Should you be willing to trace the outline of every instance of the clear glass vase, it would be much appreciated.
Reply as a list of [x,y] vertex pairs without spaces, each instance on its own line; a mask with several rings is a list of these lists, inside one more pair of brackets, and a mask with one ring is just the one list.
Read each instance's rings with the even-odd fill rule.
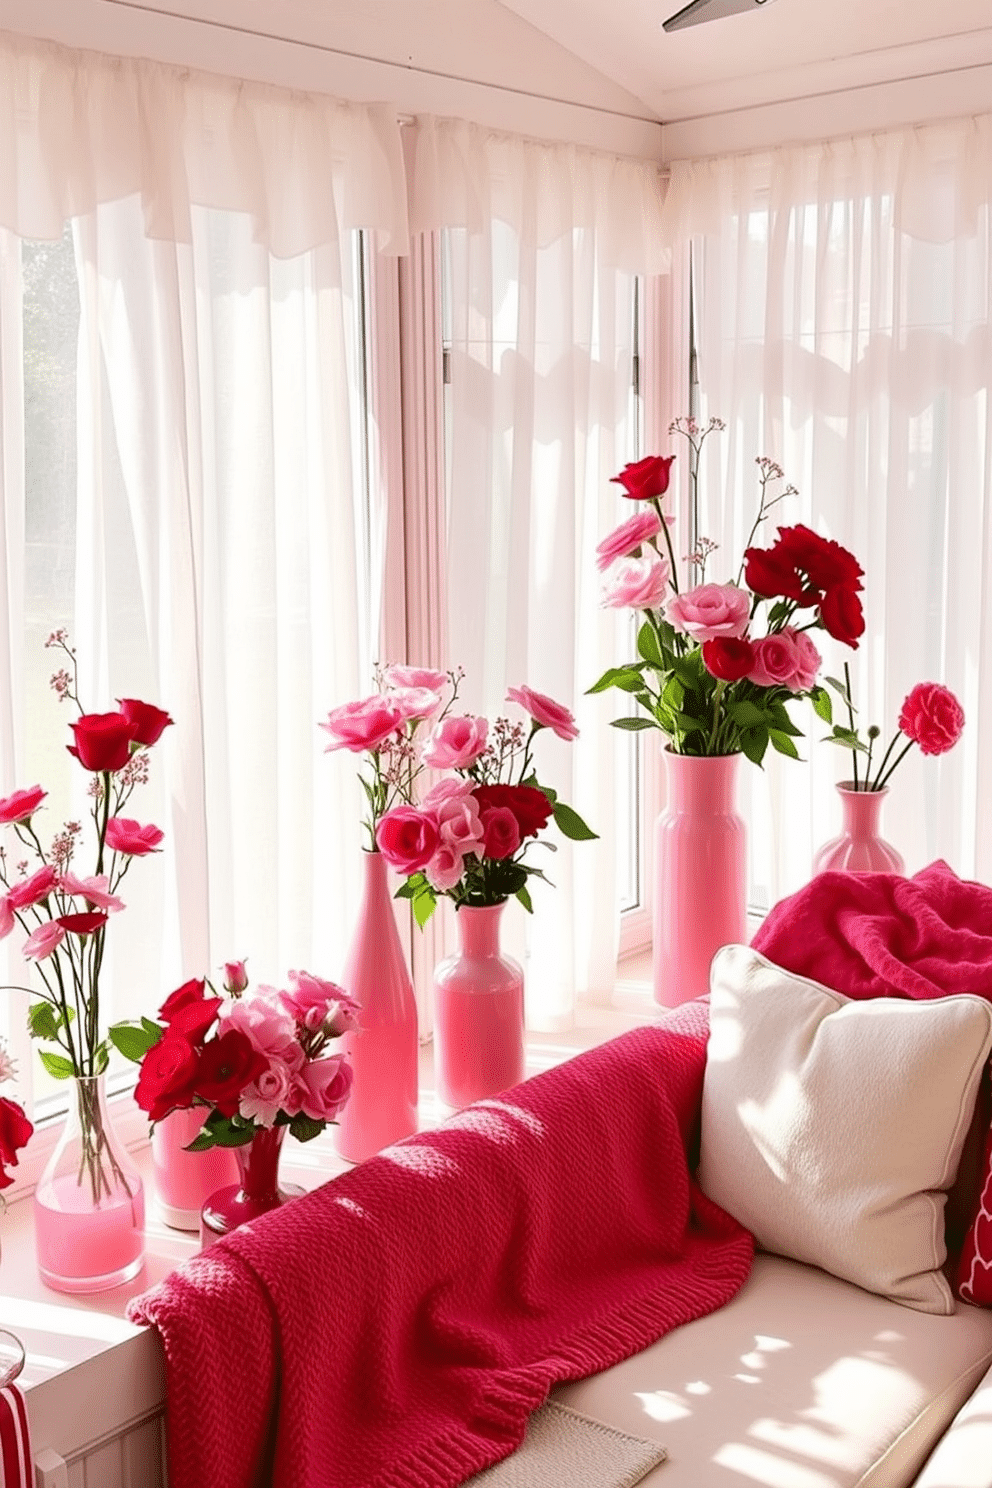
[[88,1293],[110,1289],[131,1280],[141,1270],[144,1254],[144,1193],[140,1174],[115,1130],[106,1103],[104,1076],[76,1077],[71,1083],[69,1113],[61,1135],[37,1185],[34,1200],[36,1250],[39,1273],[45,1284],[61,1292]]

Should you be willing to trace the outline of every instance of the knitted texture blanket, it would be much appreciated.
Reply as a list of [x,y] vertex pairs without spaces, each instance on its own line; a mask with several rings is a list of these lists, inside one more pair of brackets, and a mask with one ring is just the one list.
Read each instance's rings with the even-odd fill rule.
[[735,1295],[751,1269],[752,1237],[702,1195],[691,1176],[686,1149],[695,1141],[708,1031],[707,1007],[692,1003],[656,1026],[637,1029],[462,1112],[438,1129],[405,1140],[312,1193],[215,1243],[132,1304],[128,1316],[160,1330],[166,1355],[170,1488],[240,1488],[272,1482],[276,1488],[453,1488],[521,1443],[528,1417],[557,1382],[587,1376],[637,1352],[670,1329],[716,1309]]
[[910,878],[892,874],[823,873],[773,908],[751,941],[754,949],[785,969],[820,982],[853,999],[896,996],[912,999],[928,999],[954,993],[973,993],[992,1000],[992,889],[983,884],[958,878],[946,863],[939,859]]

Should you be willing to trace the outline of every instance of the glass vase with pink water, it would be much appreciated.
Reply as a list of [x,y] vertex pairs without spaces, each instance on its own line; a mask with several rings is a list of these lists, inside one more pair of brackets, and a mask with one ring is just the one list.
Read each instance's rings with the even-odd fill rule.
[[131,1280],[142,1268],[144,1252],[144,1195],[141,1177],[114,1128],[107,1106],[103,1075],[74,1078],[71,1082],[69,1112],[64,1130],[37,1184],[34,1200],[37,1263],[42,1280],[55,1290],[72,1293],[90,1293],[109,1289]]

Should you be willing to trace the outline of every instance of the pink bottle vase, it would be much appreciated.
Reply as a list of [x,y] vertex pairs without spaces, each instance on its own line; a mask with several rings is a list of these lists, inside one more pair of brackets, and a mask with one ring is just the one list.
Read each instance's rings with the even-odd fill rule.
[[709,992],[710,961],[722,945],[746,942],[746,836],[744,823],[735,810],[738,755],[702,757],[680,755],[665,749],[668,804],[657,820],[653,930],[653,962],[654,1000],[669,1008]]
[[304,1188],[294,1184],[280,1184],[278,1171],[281,1148],[289,1126],[283,1125],[260,1129],[249,1143],[233,1149],[236,1161],[236,1181],[211,1195],[203,1206],[200,1223],[201,1246],[205,1248],[240,1225],[254,1220],[304,1194]]
[[338,1117],[336,1144],[338,1152],[349,1162],[360,1162],[417,1130],[419,1047],[416,1002],[397,928],[386,860],[379,852],[363,852],[365,881],[363,895],[353,939],[341,979],[342,986],[361,1006],[360,1027],[344,1035],[343,1044],[352,1064],[354,1079],[349,1099]]
[[504,903],[483,907],[461,906],[456,915],[461,951],[438,964],[434,975],[435,1011],[434,1048],[436,1085],[439,1098],[448,1107],[459,1108],[504,1091],[524,1079],[524,1006],[523,973],[518,963],[500,952],[499,929]]
[[879,835],[879,821],[883,802],[888,793],[887,787],[877,791],[855,791],[850,780],[836,786],[842,808],[842,834],[822,846],[814,857],[813,872],[836,871],[858,873],[884,872],[902,874],[905,866],[902,856]]
[[186,1231],[197,1231],[200,1226],[201,1209],[208,1198],[221,1188],[237,1183],[238,1165],[233,1149],[216,1147],[194,1154],[185,1150],[196,1137],[208,1112],[204,1107],[194,1107],[188,1110],[176,1111],[155,1124],[151,1140],[156,1195],[163,1220],[170,1227]]

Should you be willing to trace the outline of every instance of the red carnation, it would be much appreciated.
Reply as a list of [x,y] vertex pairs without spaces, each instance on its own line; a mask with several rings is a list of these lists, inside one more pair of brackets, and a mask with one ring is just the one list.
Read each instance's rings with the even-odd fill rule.
[[810,585],[821,591],[826,591],[838,584],[846,588],[862,589],[860,581],[864,572],[854,556],[837,542],[824,538],[803,524],[780,529],[776,550],[791,561],[808,576]]
[[517,821],[521,839],[530,836],[536,837],[547,824],[553,813],[552,805],[543,791],[533,786],[496,784],[479,786],[472,792],[477,802],[481,818],[486,811],[496,808],[510,809]]
[[791,599],[798,603],[810,604],[816,602],[816,596],[807,598],[807,588],[795,566],[777,544],[770,549],[749,548],[745,550],[744,580],[747,586],[752,592],[766,598],[779,596]]
[[241,1092],[269,1067],[267,1059],[256,1051],[248,1037],[238,1030],[234,1029],[206,1043],[200,1057],[195,1093],[229,1118],[237,1113]]
[[958,741],[964,725],[964,712],[954,694],[943,685],[924,681],[916,685],[904,700],[898,721],[899,729],[911,740],[918,744],[924,755],[937,755],[947,752]]
[[755,650],[751,642],[745,638],[721,637],[702,643],[702,657],[705,667],[714,677],[727,682],[735,682],[749,675],[755,662]]
[[170,1032],[146,1052],[142,1060],[135,1092],[136,1103],[155,1121],[162,1120],[171,1110],[188,1108],[192,1105],[200,1058],[188,1040]]
[[122,711],[103,714],[84,714],[70,726],[73,732],[75,743],[67,747],[86,769],[95,772],[116,772],[126,765],[130,757],[130,746],[136,735],[136,726],[127,720]]
[[857,647],[858,639],[865,631],[865,622],[861,602],[858,594],[854,588],[839,585],[825,592],[819,603],[819,617],[823,626],[832,637],[853,648]]
[[128,723],[134,726],[134,743],[150,747],[157,742],[166,727],[172,725],[173,721],[167,712],[137,699],[126,699],[117,699],[121,713]]
[[671,469],[675,457],[647,456],[636,462],[627,464],[618,476],[611,478],[612,482],[622,484],[627,499],[642,500],[654,499],[666,494],[670,483]]
[[88,911],[68,914],[56,917],[56,922],[66,930],[76,934],[83,935],[94,933],[107,923],[107,913],[98,911]]

